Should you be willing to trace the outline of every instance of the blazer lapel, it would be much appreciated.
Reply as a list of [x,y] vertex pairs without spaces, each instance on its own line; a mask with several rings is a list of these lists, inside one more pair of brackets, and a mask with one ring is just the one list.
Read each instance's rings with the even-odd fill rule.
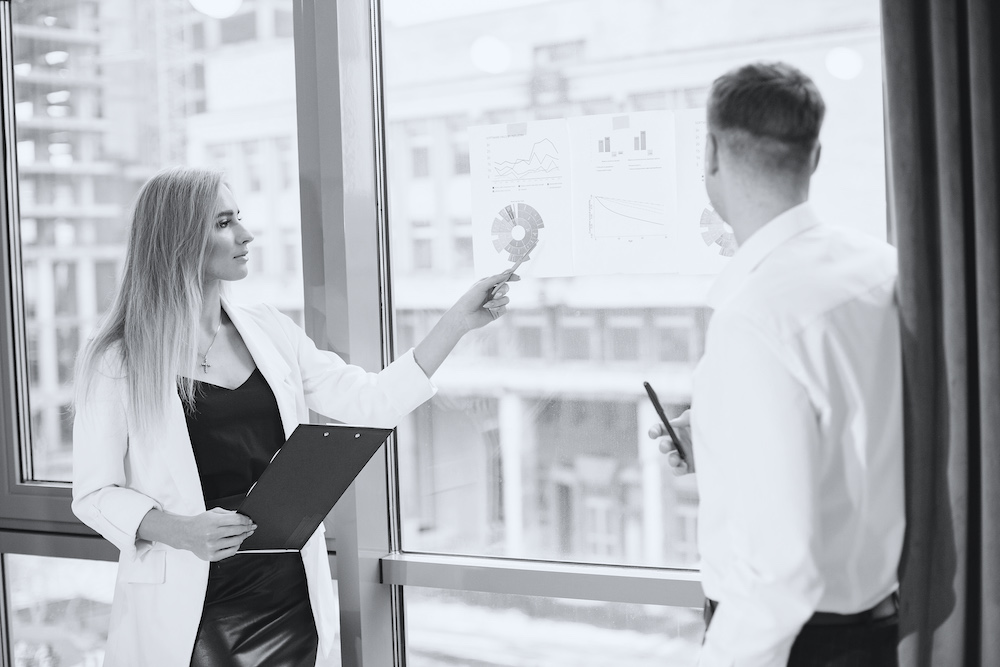
[[271,388],[276,400],[286,437],[298,426],[299,420],[296,406],[295,393],[289,375],[291,368],[275,346],[273,337],[259,324],[239,308],[223,298],[222,305],[240,334],[254,361]]
[[177,486],[180,502],[188,507],[192,513],[198,513],[206,509],[202,486],[189,436],[184,409],[179,397],[175,391],[169,400],[168,413],[163,427],[164,431],[148,435],[149,439],[163,444],[159,449],[174,481]]

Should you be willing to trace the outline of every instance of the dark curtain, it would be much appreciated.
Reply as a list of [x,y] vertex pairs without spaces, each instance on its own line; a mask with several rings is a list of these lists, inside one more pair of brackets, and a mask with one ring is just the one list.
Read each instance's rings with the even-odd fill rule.
[[899,297],[903,334],[906,459],[907,533],[901,568],[901,619],[900,664],[904,667],[1000,666],[1000,373],[1000,270],[998,236],[1000,217],[1000,0],[882,0],[890,212],[900,258]]

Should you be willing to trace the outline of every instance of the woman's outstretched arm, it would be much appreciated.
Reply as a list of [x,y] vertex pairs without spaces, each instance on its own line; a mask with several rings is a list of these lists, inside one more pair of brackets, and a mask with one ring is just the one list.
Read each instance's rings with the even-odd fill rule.
[[509,270],[502,273],[487,277],[475,283],[441,318],[427,335],[414,349],[414,359],[429,378],[436,371],[466,333],[483,326],[505,314],[509,299],[506,295],[509,288],[508,281],[516,281],[520,278]]

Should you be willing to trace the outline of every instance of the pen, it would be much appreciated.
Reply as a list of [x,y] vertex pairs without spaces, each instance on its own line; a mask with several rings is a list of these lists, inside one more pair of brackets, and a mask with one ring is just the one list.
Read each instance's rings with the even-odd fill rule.
[[681,446],[679,438],[670,423],[660,403],[654,390],[648,382],[643,382],[644,387],[658,415],[665,427],[680,458],[683,462],[687,463],[687,458]]

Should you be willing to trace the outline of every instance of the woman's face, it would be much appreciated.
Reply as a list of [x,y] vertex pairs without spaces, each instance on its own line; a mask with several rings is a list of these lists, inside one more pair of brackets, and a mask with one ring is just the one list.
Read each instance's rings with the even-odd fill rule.
[[215,214],[212,220],[212,230],[208,247],[204,271],[206,280],[223,280],[230,281],[244,279],[248,273],[248,245],[255,237],[241,224],[239,209],[232,193],[227,186],[222,185],[217,200]]

